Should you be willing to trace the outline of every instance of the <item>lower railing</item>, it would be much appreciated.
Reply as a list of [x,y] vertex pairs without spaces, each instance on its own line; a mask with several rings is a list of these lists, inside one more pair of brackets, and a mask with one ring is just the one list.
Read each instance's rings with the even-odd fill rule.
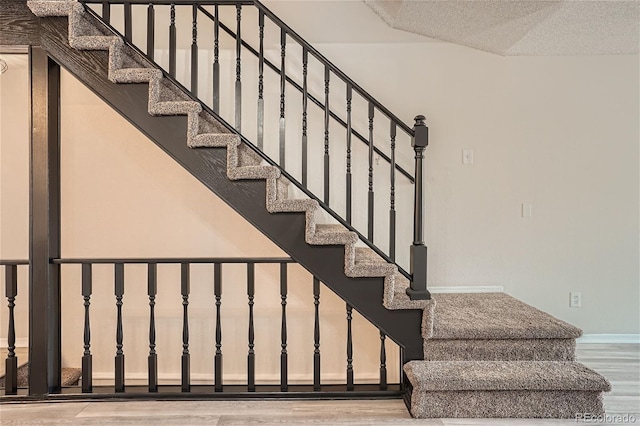
[[[338,299],[331,294],[325,295],[332,304],[333,318],[321,317],[321,281],[300,268],[290,271],[293,259],[279,258],[194,258],[52,259],[51,264],[60,266],[62,302],[62,332],[65,350],[75,345],[80,353],[80,342],[73,342],[75,336],[82,340],[81,367],[81,384],[50,392],[46,397],[69,397],[73,395],[98,398],[119,397],[196,397],[265,396],[270,394],[287,397],[400,397],[402,389],[402,351],[394,344],[392,361],[398,363],[397,383],[388,383],[386,335],[380,331],[375,356],[380,358],[375,380],[355,380],[354,345],[353,307],[346,303],[346,323],[339,334],[346,331],[346,342],[335,345],[336,324],[335,309]],[[8,313],[7,355],[4,395],[29,395],[28,389],[18,386],[18,361],[16,355],[16,324],[14,312],[18,286],[18,272],[29,261],[0,261],[4,271]],[[259,365],[271,366],[268,378],[259,372],[256,360],[256,338],[268,339],[258,335],[258,328],[270,336],[280,335],[270,346],[278,349],[279,368],[274,367],[278,362],[263,362]],[[115,333],[113,377],[94,377],[94,347],[97,342],[102,366],[107,359],[104,353],[111,333]],[[147,354],[146,378],[142,379],[139,374],[128,384],[129,370],[125,369],[125,330],[134,337],[126,341],[132,357],[139,361],[143,346]],[[328,379],[321,372],[322,354],[328,353],[332,363],[341,356],[335,350],[342,351],[345,366],[342,380],[333,376]],[[224,345],[234,347],[236,351],[225,355],[237,369],[239,358],[246,356],[246,372],[240,381],[235,373],[232,379],[225,378]],[[179,380],[163,378],[159,373],[159,359],[164,356],[164,370],[172,370],[168,363],[179,349]],[[256,289],[261,298],[271,298],[270,315],[255,319]],[[192,356],[197,358],[203,372],[202,361],[208,359],[213,368],[193,381]],[[306,321],[310,326],[308,351],[301,352],[300,327]],[[180,321],[180,338],[168,344],[167,327]],[[324,326],[330,330],[328,350],[321,346],[321,330]],[[296,358],[297,379],[290,379],[290,355]],[[72,366],[77,353],[56,354]],[[304,299],[311,305],[307,311],[312,317],[305,321],[301,312]],[[158,322],[158,294],[162,294],[162,328]],[[312,367],[304,379],[300,365],[306,362]],[[288,320],[288,306],[295,303],[294,321]],[[246,340],[244,355],[237,354],[240,340]],[[112,289],[114,298],[106,301],[106,292]],[[160,350],[159,337],[163,338],[165,353]],[[239,311],[246,313],[246,319],[240,319]],[[279,380],[271,377],[279,369]],[[148,329],[148,338],[139,339]],[[227,333],[223,324],[233,328]],[[141,295],[147,300],[141,307]],[[46,372],[46,368],[29,369]],[[371,352],[370,338],[366,348]],[[189,326],[195,319],[197,327]],[[208,344],[210,351],[202,350]],[[99,325],[95,331],[96,317]]]

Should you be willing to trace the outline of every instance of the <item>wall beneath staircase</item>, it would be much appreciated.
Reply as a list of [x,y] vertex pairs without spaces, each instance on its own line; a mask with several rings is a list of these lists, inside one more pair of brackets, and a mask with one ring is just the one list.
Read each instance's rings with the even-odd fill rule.
[[[63,70],[61,102],[62,256],[66,258],[183,257],[287,257],[284,253],[67,72]],[[1,258],[28,258],[28,145],[28,64],[25,56],[2,77],[1,205],[2,209]],[[312,276],[298,265],[289,265],[288,325],[289,383],[311,382],[313,377],[313,309]],[[245,382],[248,318],[245,265],[224,265],[223,270],[222,324],[225,384]],[[256,382],[279,382],[280,324],[279,265],[256,265]],[[192,384],[211,382],[215,347],[215,314],[212,265],[195,265],[191,267],[190,341]],[[182,346],[182,306],[179,265],[159,266],[156,317],[160,381],[179,383]],[[145,383],[148,348],[148,299],[146,293],[146,268],[142,266],[125,266],[124,345],[128,384]],[[98,265],[94,269],[91,309],[94,379],[96,384],[112,380],[115,349],[116,316],[112,266]],[[321,288],[320,300],[322,372],[325,383],[344,382],[346,361],[346,305],[326,288]],[[83,349],[82,306],[79,266],[65,265],[62,270],[63,336],[63,366],[79,367]],[[380,341],[378,331],[354,311],[354,365],[356,382],[376,382],[378,377]],[[17,345],[26,345],[28,338],[28,291],[27,268],[21,267],[16,313]],[[388,341],[389,383],[398,381],[398,347]],[[0,339],[6,339],[8,310],[4,302],[0,306]]]

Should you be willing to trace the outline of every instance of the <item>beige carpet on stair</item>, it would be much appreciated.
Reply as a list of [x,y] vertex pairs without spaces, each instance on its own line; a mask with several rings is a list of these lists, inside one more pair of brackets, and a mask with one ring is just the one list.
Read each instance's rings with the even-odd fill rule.
[[581,335],[581,330],[544,312],[522,302],[504,293],[446,293],[434,295],[436,301],[432,339],[535,339],[539,338],[550,339],[556,338],[563,339],[570,338],[575,339]]

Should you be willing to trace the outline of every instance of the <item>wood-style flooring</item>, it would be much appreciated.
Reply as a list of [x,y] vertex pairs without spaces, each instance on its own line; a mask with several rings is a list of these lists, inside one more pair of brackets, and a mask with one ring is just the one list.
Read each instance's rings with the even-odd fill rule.
[[616,415],[628,420],[627,424],[640,424],[640,344],[578,344],[577,359],[607,377],[612,382],[612,391],[604,396],[605,406],[610,421],[582,423],[571,420],[541,419],[435,419],[421,420],[411,419],[402,401],[398,400],[302,401],[281,400],[275,401],[129,401],[92,402],[6,403],[0,406],[0,421],[1,425],[46,425],[50,424],[99,425],[119,424],[126,425],[342,425],[563,425],[590,424],[625,424],[614,422]]

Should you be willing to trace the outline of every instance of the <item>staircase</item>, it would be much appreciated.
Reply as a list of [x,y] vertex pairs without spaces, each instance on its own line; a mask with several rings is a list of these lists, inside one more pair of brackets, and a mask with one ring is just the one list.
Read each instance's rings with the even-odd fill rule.
[[503,293],[476,293],[472,294],[439,294],[434,298],[437,302],[428,336],[424,341],[425,361],[411,361],[403,367],[412,385],[410,409],[413,416],[421,418],[486,417],[533,417],[574,418],[578,412],[603,413],[601,392],[611,390],[608,380],[579,363],[575,362],[575,339],[581,335],[580,330]]
[[[574,361],[575,338],[581,334],[577,329],[504,294],[440,294],[429,300],[411,300],[412,283],[392,259],[368,241],[344,220],[327,220],[328,206],[307,192],[290,175],[228,124],[116,33],[80,2],[61,0],[27,2],[34,14],[43,18],[42,25],[46,30],[41,43],[49,55],[75,75],[129,120],[204,184],[390,337],[404,349],[405,370],[408,380],[407,402],[414,417],[573,417],[578,413],[602,414],[601,392],[610,389],[607,380]],[[421,133],[425,124],[418,119],[416,130]]]

